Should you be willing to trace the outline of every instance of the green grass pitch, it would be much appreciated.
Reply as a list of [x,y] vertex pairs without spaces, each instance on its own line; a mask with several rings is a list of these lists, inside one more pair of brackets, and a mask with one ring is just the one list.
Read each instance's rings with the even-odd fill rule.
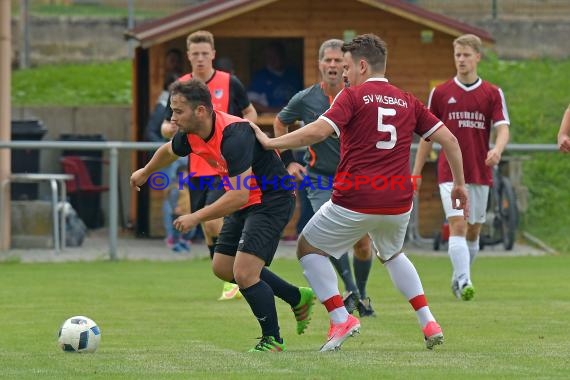
[[[570,256],[558,256],[505,258],[488,256],[476,260],[472,274],[476,290],[474,301],[462,302],[454,299],[449,289],[450,265],[446,257],[410,256],[421,276],[432,311],[444,329],[446,343],[432,351],[426,350],[416,318],[409,305],[394,288],[386,271],[378,261],[374,263],[368,289],[379,317],[362,320],[361,334],[345,342],[340,352],[317,353],[326,336],[328,321],[324,308],[318,304],[306,335],[296,336],[293,314],[284,302],[277,300],[281,331],[289,350],[281,354],[246,353],[255,344],[261,331],[244,300],[217,302],[222,284],[211,273],[208,260],[177,262],[109,262],[42,264],[0,263],[0,379],[247,379],[264,377],[274,379],[534,379],[569,378],[570,334],[568,330],[570,303],[568,280]],[[96,354],[71,354],[60,351],[56,344],[58,328],[65,319],[74,315],[86,315],[98,323],[102,332],[101,344]],[[306,284],[300,266],[294,259],[277,259],[270,268],[295,284]]]

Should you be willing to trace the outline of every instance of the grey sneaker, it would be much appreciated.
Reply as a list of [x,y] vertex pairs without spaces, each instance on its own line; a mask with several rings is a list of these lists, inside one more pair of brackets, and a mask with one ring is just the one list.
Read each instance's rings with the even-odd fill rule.
[[347,310],[348,314],[353,314],[356,309],[359,302],[358,296],[352,292],[350,291],[344,296],[343,301],[344,305]]
[[451,290],[453,294],[457,299],[461,299],[461,294],[459,290],[459,285],[457,280],[453,280],[451,286]]
[[376,317],[376,314],[374,310],[371,305],[371,302],[369,297],[364,298],[366,299],[362,299],[358,301],[357,307],[359,314],[360,318],[367,317]]
[[452,283],[451,288],[452,292],[455,296],[456,298],[464,301],[468,301],[474,298],[475,290],[473,286],[470,282],[465,282],[460,288],[459,282],[455,279]]

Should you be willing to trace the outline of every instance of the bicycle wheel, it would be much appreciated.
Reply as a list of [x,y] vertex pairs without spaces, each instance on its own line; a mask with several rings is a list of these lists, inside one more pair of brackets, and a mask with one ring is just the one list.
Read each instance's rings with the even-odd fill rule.
[[515,191],[509,179],[503,176],[499,197],[500,196],[499,210],[501,219],[503,240],[503,245],[506,250],[512,250],[515,242],[517,226],[518,224],[518,212]]
[[486,220],[482,225],[480,235],[480,248],[481,250],[486,246],[500,244],[503,240],[503,235],[502,222],[500,210],[500,193],[495,186],[500,186],[498,182],[494,180],[494,186],[489,189],[489,196],[487,204]]

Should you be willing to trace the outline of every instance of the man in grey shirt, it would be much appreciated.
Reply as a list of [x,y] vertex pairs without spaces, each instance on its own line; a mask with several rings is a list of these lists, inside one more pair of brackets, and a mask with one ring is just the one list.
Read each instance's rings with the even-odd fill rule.
[[[288,133],[289,126],[298,121],[307,124],[314,121],[329,108],[334,98],[344,87],[342,72],[344,60],[341,48],[344,41],[336,39],[324,41],[319,50],[319,70],[321,74],[322,81],[307,88],[294,95],[286,106],[279,112],[274,121],[274,132],[276,137]],[[315,212],[325,203],[330,200],[333,181],[340,158],[340,147],[338,138],[330,137],[322,142],[309,146],[305,154],[306,167],[295,161],[292,153],[289,149],[281,152],[282,159],[289,173],[300,180],[308,176],[312,185],[306,187],[307,195],[312,207]],[[343,280],[347,293],[344,298],[345,305],[350,314],[357,308],[361,317],[376,315],[366,294],[366,285],[372,262],[372,252],[369,236],[365,236],[354,245],[353,265],[356,285],[351,271],[348,254],[344,254],[340,259],[330,258],[340,276]],[[306,179],[301,185],[307,184]]]

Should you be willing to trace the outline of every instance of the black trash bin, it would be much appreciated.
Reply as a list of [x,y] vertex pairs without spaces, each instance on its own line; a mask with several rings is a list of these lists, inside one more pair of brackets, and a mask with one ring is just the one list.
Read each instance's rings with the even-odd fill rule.
[[[101,205],[101,192],[79,192],[69,194],[70,203],[76,211],[87,227],[93,229],[102,227],[104,224],[104,214]],[[62,156],[78,156],[86,158],[84,162],[91,180],[94,185],[102,185],[103,181],[103,150],[81,150],[67,149],[62,151]],[[106,141],[103,135],[99,134],[60,134],[60,141],[78,141],[89,142]]]
[[[11,140],[16,141],[28,140],[35,141],[41,141],[47,130],[43,125],[42,121],[35,119],[28,119],[24,120],[11,120]],[[11,154],[11,173],[39,173],[39,159],[40,149],[12,149]],[[14,200],[33,200],[38,199],[38,183],[13,183],[11,186],[11,198]]]

